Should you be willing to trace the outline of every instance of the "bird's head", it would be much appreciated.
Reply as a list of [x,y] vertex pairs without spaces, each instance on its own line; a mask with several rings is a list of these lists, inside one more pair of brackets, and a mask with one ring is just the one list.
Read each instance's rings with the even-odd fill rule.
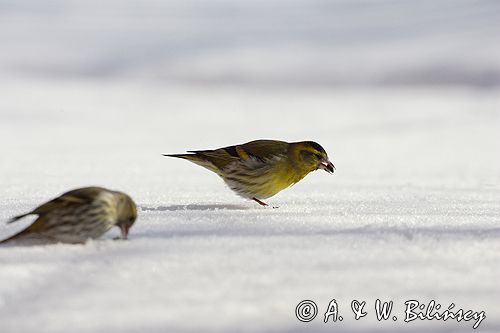
[[322,169],[329,173],[333,173],[335,171],[335,167],[330,161],[326,152],[321,145],[315,142],[309,141],[305,141],[303,142],[297,142],[292,144],[292,150],[298,162],[299,167],[304,169],[310,172],[318,169]]
[[118,218],[118,222],[115,224],[121,229],[121,235],[122,239],[127,239],[128,233],[130,229],[134,223],[137,217],[137,209],[135,204],[133,200],[128,195],[124,193],[119,192],[117,193],[118,199],[117,206]]

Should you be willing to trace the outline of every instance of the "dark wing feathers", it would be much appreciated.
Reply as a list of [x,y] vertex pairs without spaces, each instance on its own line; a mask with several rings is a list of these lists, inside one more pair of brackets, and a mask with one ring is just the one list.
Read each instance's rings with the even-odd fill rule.
[[263,160],[267,159],[272,158],[279,155],[286,154],[288,149],[289,144],[285,142],[281,141],[271,140],[255,140],[239,146],[244,149],[248,154],[256,157]]
[[187,154],[174,154],[162,155],[173,157],[182,158],[203,166],[215,172],[218,170],[222,170],[230,164],[236,161],[243,161],[253,157],[262,161],[281,155],[287,155],[289,145],[287,142],[272,140],[256,140],[239,145],[231,146],[210,150],[189,150]]
[[213,150],[198,150],[188,151],[189,154],[183,154],[163,155],[172,157],[183,158],[202,165],[204,165],[199,162],[208,161],[220,170],[225,168],[229,164],[233,162],[246,160],[251,157],[256,158],[263,161],[271,158],[275,156],[286,154],[289,144],[283,141],[269,140],[256,140],[244,144],[225,147]]
[[76,204],[81,204],[90,203],[105,189],[98,187],[88,187],[74,190],[67,192],[56,198],[39,206],[32,211],[12,218],[6,223],[11,223],[16,221],[26,216],[31,215],[37,215],[42,216],[53,210],[57,208],[61,208]]
[[229,164],[240,159],[238,156],[234,156],[230,154],[223,148],[214,150],[194,153],[197,157],[210,162],[211,163],[220,170],[227,166]]

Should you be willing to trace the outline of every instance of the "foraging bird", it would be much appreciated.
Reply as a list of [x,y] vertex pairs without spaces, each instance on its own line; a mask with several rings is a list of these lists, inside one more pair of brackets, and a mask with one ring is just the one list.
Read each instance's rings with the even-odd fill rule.
[[213,150],[188,151],[188,154],[165,154],[165,156],[185,159],[204,167],[218,174],[232,190],[242,197],[254,200],[264,206],[268,205],[261,200],[270,197],[299,181],[312,171],[322,169],[332,174],[335,168],[329,159],[324,149],[316,142],[308,141],[290,143],[273,140],[256,140],[244,144],[226,147]]
[[123,239],[127,238],[129,230],[136,220],[137,212],[135,203],[127,194],[98,187],[87,187],[70,191],[38,207],[32,211],[12,218],[8,223],[14,222],[28,215],[38,215],[37,219],[29,226],[15,235],[1,242],[2,243],[16,240],[42,240],[67,243],[82,243],[89,239],[98,238],[114,226],[118,226],[121,230],[121,235]]

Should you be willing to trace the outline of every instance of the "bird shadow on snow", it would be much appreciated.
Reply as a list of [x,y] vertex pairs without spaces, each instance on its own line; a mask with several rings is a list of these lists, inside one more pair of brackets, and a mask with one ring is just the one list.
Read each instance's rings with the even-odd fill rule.
[[246,210],[250,208],[242,205],[222,204],[188,204],[186,205],[181,205],[159,206],[155,207],[141,206],[138,207],[143,211],[196,211],[219,210]]
[[150,232],[139,232],[134,235],[138,238],[155,238],[204,237],[208,236],[231,237],[291,237],[303,237],[318,236],[358,238],[362,240],[401,238],[409,240],[428,239],[440,240],[447,239],[496,239],[500,238],[500,228],[486,228],[482,229],[466,228],[446,228],[424,227],[411,228],[399,227],[379,227],[367,225],[353,228],[344,228],[340,229],[332,228],[327,229],[323,227],[305,230],[301,228],[298,229],[293,227],[289,229],[277,228],[270,226],[262,228],[253,224],[247,228],[241,229],[241,224],[234,225],[226,225],[219,227],[211,225],[201,228],[194,229],[190,228],[187,229]]

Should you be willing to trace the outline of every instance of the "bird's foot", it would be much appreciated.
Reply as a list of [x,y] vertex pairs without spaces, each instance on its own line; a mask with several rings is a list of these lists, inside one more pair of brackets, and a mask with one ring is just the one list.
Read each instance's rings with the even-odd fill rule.
[[251,199],[255,201],[258,203],[263,206],[267,206],[269,205],[264,202],[254,197]]
[[[269,206],[268,204],[254,197],[254,198],[251,199],[255,201],[258,203],[263,206]],[[280,208],[277,206],[272,206],[273,210],[274,209]]]

